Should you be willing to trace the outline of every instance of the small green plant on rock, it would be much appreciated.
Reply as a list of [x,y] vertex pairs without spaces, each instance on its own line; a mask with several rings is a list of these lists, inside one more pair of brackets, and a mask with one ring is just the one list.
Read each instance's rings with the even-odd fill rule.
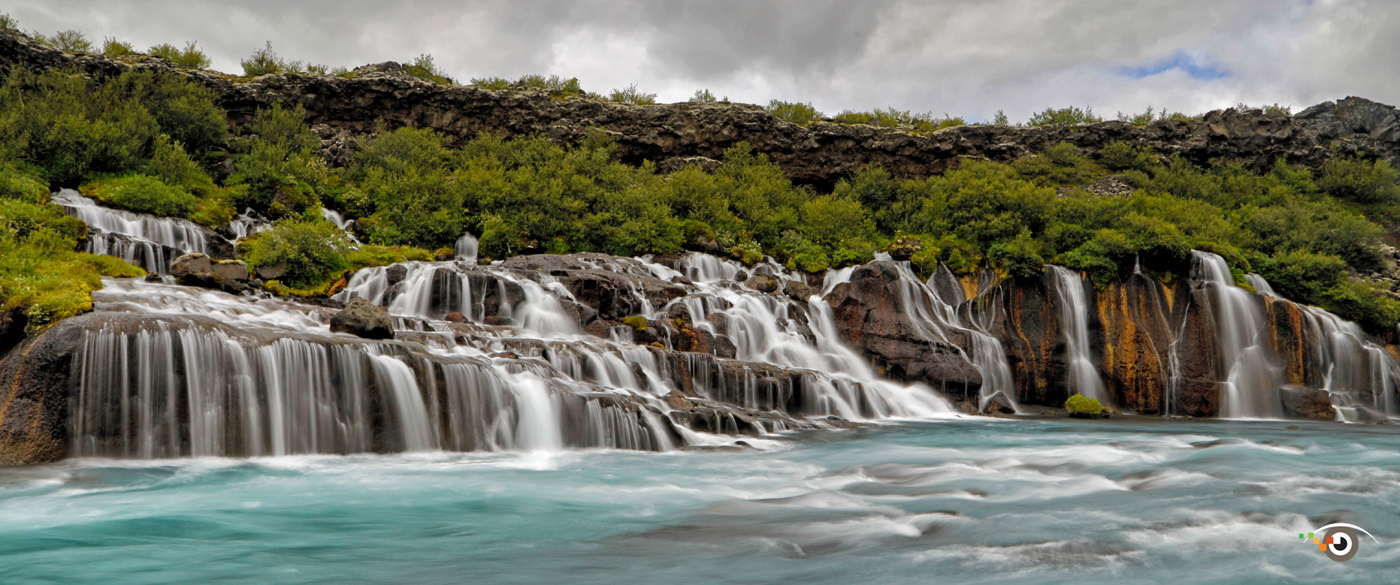
[[1084,396],[1081,394],[1077,394],[1070,397],[1065,403],[1065,407],[1070,417],[1077,418],[1107,418],[1109,415],[1109,409],[1101,405],[1098,400]]
[[641,332],[647,331],[647,323],[645,318],[640,316],[629,316],[622,319],[624,324],[631,327],[635,330]]
[[818,121],[822,118],[822,114],[809,103],[785,102],[776,99],[771,101],[765,109],[768,113],[785,121],[802,126],[808,125]]

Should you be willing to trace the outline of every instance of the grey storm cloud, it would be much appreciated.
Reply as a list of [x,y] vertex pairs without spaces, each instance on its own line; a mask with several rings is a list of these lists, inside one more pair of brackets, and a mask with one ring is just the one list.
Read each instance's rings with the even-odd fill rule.
[[578,77],[585,88],[602,93],[634,83],[665,101],[682,101],[702,87],[740,102],[765,103],[770,99],[811,102],[824,112],[889,107],[987,120],[999,109],[1018,120],[1046,107],[1089,106],[1107,117],[1152,106],[1191,113],[1242,103],[1282,103],[1296,108],[1353,94],[1392,104],[1400,97],[1400,55],[1393,42],[1400,30],[1400,2],[1387,0],[1187,0],[1165,2],[1106,0],[886,0],[866,2],[831,0],[608,1],[514,0],[450,2],[127,0],[54,0],[0,6],[26,28],[45,33],[76,28],[97,41],[110,36],[141,46],[197,40],[221,71],[239,71],[238,61],[268,40],[286,58],[344,66],[430,55],[457,79],[542,73]]

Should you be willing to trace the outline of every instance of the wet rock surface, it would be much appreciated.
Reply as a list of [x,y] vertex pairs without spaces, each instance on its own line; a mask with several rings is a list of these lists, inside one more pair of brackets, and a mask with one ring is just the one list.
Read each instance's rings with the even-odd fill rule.
[[947,341],[925,338],[911,321],[905,309],[905,303],[925,302],[921,299],[906,299],[898,284],[899,276],[892,263],[876,261],[862,266],[854,271],[849,282],[837,285],[826,298],[833,310],[836,324],[842,339],[859,349],[880,373],[891,379],[909,382],[922,382],[962,399],[976,396],[982,381],[981,374],[964,356],[956,341],[961,338],[954,332]]
[[348,302],[344,308],[330,319],[330,328],[332,332],[349,333],[367,339],[390,339],[394,338],[393,322],[387,311],[359,297]]

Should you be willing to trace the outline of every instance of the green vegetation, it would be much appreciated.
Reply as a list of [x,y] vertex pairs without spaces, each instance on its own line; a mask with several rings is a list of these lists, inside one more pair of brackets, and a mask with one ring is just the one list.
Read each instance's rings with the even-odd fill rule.
[[652,105],[656,104],[656,94],[643,92],[637,88],[636,84],[632,84],[626,88],[613,90],[607,99],[612,102],[633,105]]
[[[449,87],[457,85],[456,81],[449,76],[437,66],[431,54],[423,54],[404,66],[405,71],[415,77]],[[318,73],[325,74],[324,66],[320,66],[323,70]]]
[[1041,112],[1033,114],[1025,125],[1032,127],[1050,125],[1062,125],[1071,126],[1103,122],[1102,118],[1093,114],[1092,108],[1081,109],[1074,106],[1062,108],[1048,108]]
[[1154,111],[1153,107],[1149,105],[1143,113],[1137,114],[1118,112],[1117,117],[1118,121],[1127,122],[1139,126],[1146,125],[1156,121],[1175,120],[1183,120],[1200,119],[1200,116],[1193,117],[1179,112],[1170,112],[1165,109]]
[[93,46],[91,42],[81,32],[74,30],[65,30],[57,33],[52,37],[47,37],[47,44],[53,48],[68,52],[92,52]]
[[809,103],[786,102],[774,99],[770,101],[765,111],[778,118],[797,125],[805,126],[821,120],[822,114]]
[[266,230],[247,240],[245,260],[252,269],[267,265],[285,264],[286,274],[278,281],[292,288],[303,289],[325,283],[350,267],[348,256],[351,244],[344,234],[329,222],[294,218],[277,222],[273,228]]
[[688,101],[692,103],[728,103],[729,101],[728,96],[718,99],[707,89],[703,90],[697,90],[693,96]]
[[907,110],[900,110],[892,108],[887,108],[866,112],[845,111],[832,118],[833,122],[843,124],[862,124],[874,126],[893,128],[900,128],[915,132],[929,132],[951,127],[967,124],[962,118],[949,116],[937,117],[930,112],[917,114]]
[[1105,417],[1109,412],[1107,408],[1103,407],[1096,399],[1086,397],[1081,394],[1075,394],[1066,401],[1065,407],[1071,417],[1080,418],[1098,418]]
[[[210,59],[198,48],[196,42],[190,41],[182,49],[169,44],[155,45],[148,50],[148,54],[165,60],[175,67],[179,68],[200,70],[207,69],[211,63]],[[270,42],[266,50],[270,50]]]
[[116,58],[137,54],[133,46],[128,43],[118,41],[114,38],[108,37],[104,41],[101,52],[104,56]]
[[268,40],[264,47],[255,51],[248,57],[240,61],[245,76],[250,77],[273,74],[288,73],[301,73],[305,71],[304,62],[297,60],[285,60],[278,56]]
[[647,323],[645,318],[640,316],[631,316],[623,318],[622,322],[626,325],[631,327],[637,331],[643,332],[647,331]]
[[11,32],[20,32],[17,20],[15,19],[7,13],[0,13],[0,31]]
[[101,288],[100,276],[132,277],[145,275],[143,271],[116,258],[75,252],[78,240],[86,234],[86,226],[81,220],[65,216],[61,208],[47,203],[48,188],[39,177],[27,173],[7,163],[0,163],[0,310],[27,306],[28,331],[32,332],[65,318],[90,311],[92,307],[91,292]]
[[557,75],[546,76],[540,75],[525,75],[514,82],[498,77],[476,78],[471,79],[469,85],[485,89],[500,90],[531,90],[547,92],[552,98],[561,99],[590,95],[582,89],[577,78],[563,78]]

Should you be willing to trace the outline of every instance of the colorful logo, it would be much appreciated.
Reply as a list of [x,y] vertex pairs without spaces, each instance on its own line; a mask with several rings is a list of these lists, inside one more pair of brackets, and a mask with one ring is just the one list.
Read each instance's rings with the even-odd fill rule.
[[1320,552],[1325,553],[1330,559],[1340,562],[1346,561],[1355,556],[1359,548],[1359,539],[1357,535],[1357,530],[1365,534],[1375,542],[1380,543],[1371,534],[1358,526],[1342,523],[1334,523],[1315,529],[1315,532],[1310,532],[1305,535],[1300,533],[1299,538],[1305,540],[1311,539],[1312,544],[1317,544]]

